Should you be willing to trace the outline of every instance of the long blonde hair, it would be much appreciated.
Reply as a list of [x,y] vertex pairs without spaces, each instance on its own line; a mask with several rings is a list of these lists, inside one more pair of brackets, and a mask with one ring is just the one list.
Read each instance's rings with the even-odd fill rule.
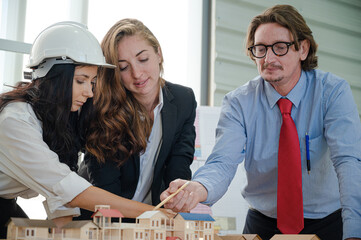
[[[108,160],[117,161],[121,166],[131,155],[139,153],[145,150],[152,127],[152,121],[145,109],[124,86],[120,76],[120,71],[118,61],[118,44],[124,36],[131,36],[138,35],[144,38],[154,49],[157,54],[161,49],[160,44],[153,34],[141,21],[134,19],[123,19],[114,24],[105,35],[101,44],[102,49],[107,62],[117,66],[116,70],[108,69],[100,69],[94,98],[95,110],[94,118],[88,131],[86,148],[91,153],[101,162]],[[160,51],[161,61],[159,66],[161,75],[163,71],[163,58]],[[159,83],[161,87],[164,86],[164,81],[159,75]]]

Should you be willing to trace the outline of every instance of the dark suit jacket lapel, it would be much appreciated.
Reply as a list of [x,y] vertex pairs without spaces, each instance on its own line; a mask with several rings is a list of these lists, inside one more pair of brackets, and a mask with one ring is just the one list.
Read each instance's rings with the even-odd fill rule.
[[139,172],[140,166],[140,161],[139,154],[135,155],[132,155],[127,161],[120,169],[121,175],[121,186],[122,192],[121,196],[131,199],[134,195],[139,181],[139,176],[140,170]]
[[138,153],[137,155],[133,155],[131,161],[133,161],[135,166],[136,180],[137,178],[139,182],[140,165],[140,158]]
[[175,133],[174,123],[176,122],[177,118],[177,106],[171,103],[174,97],[167,87],[168,86],[164,86],[162,90],[163,92],[163,107],[161,112],[162,116],[162,134],[163,142],[159,153],[158,160],[155,166],[154,175],[158,175],[161,168],[164,164],[164,162],[171,146],[172,140]]

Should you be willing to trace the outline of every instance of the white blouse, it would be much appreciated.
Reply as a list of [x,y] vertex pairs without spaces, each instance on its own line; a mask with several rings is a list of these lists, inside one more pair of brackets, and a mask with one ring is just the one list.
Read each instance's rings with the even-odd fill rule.
[[22,102],[15,102],[7,105],[0,114],[0,197],[8,199],[15,198],[19,196],[26,198],[34,197],[40,194],[45,197],[44,206],[50,219],[57,217],[69,215],[79,215],[79,208],[68,208],[64,206],[84,190],[91,186],[91,184],[71,170],[66,164],[60,162],[56,153],[49,149],[48,145],[43,141],[42,132],[42,124],[36,116],[30,104]]
[[161,112],[163,105],[163,93],[160,87],[159,98],[159,102],[157,106],[153,110],[154,115],[154,119],[152,129],[147,144],[147,146],[144,153],[140,154],[140,167],[139,178],[136,190],[132,200],[134,200],[148,204],[152,205],[151,194],[151,188],[153,181],[154,173],[154,169],[162,143],[162,127]]

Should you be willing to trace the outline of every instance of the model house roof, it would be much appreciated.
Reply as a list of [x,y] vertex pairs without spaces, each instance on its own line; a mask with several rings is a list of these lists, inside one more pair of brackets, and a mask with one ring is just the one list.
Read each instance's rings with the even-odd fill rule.
[[124,217],[118,210],[114,209],[98,209],[96,212],[95,211],[91,217],[94,217],[98,212],[102,214],[102,216],[107,217],[118,217],[122,218]]
[[256,234],[228,234],[230,235],[221,236],[221,239],[226,240],[263,240]]
[[23,218],[13,218],[13,216],[9,222],[11,221],[13,222],[15,226],[22,227],[35,227],[50,228],[54,228],[57,226],[50,220],[39,220]]
[[81,228],[87,224],[89,224],[89,223],[95,226],[97,226],[90,220],[79,220],[75,221],[72,221],[68,223],[63,227],[61,227],[67,229],[74,228]]
[[184,220],[190,220],[207,221],[216,221],[208,214],[191,213],[181,213],[183,212],[176,214],[182,216]]

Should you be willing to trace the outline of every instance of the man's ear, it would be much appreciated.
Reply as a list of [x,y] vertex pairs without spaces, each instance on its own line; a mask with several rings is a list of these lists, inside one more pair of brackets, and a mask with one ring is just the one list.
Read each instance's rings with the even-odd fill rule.
[[303,61],[307,58],[309,51],[310,47],[310,43],[308,39],[307,39],[300,41],[300,47],[299,49],[301,61]]

